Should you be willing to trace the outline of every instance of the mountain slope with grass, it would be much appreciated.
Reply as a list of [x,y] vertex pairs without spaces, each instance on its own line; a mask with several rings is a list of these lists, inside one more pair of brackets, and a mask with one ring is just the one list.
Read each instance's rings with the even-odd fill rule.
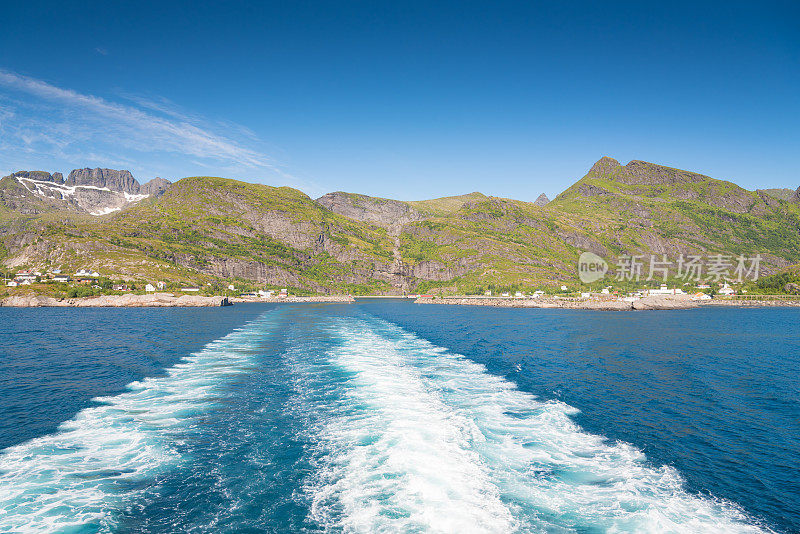
[[591,251],[611,261],[622,255],[762,254],[764,272],[772,274],[800,261],[800,204],[763,191],[748,191],[732,183],[639,160],[623,165],[610,158],[602,158],[578,181],[550,202],[526,202],[474,193],[423,201],[405,202],[342,192],[332,193],[315,200],[297,190],[212,177],[187,177],[112,214],[96,216],[30,192],[18,179],[0,180],[0,259],[7,268],[93,268],[118,279],[178,281],[195,284],[223,284],[233,281],[254,286],[288,287],[307,292],[374,294],[436,291],[457,293],[553,287],[563,283],[576,284],[576,262],[582,251]]

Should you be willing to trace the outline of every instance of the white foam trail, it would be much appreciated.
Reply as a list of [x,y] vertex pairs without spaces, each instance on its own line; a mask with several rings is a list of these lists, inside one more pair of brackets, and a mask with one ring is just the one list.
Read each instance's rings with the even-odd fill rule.
[[203,350],[188,357],[167,370],[166,376],[146,379],[128,384],[126,392],[115,396],[95,399],[102,405],[82,410],[73,419],[62,424],[57,433],[34,439],[5,449],[0,456],[0,532],[55,532],[83,526],[92,531],[111,531],[115,524],[115,512],[123,501],[133,498],[159,474],[176,466],[182,459],[180,452],[180,433],[192,424],[193,416],[205,412],[213,405],[226,378],[244,371],[253,355],[253,335],[264,335],[258,320],[206,346]]
[[[344,383],[344,393],[333,407],[324,398],[318,407],[322,428],[312,428],[313,437],[319,444],[317,470],[311,483],[312,498],[311,509],[313,519],[328,527],[363,532],[389,531],[394,532],[469,532],[474,530],[508,532],[513,526],[513,516],[500,500],[498,490],[489,480],[486,470],[468,444],[476,435],[471,422],[444,405],[438,396],[427,390],[416,370],[404,365],[404,354],[393,350],[390,342],[364,332],[359,332],[360,342],[329,352],[330,360],[340,371],[350,376]],[[315,400],[308,397],[300,404],[305,411]],[[317,396],[314,390],[306,389],[311,396]]]
[[[512,383],[488,373],[484,367],[434,345],[384,321],[337,320],[328,329],[341,342],[324,354],[310,358],[300,351],[288,353],[301,395],[296,408],[309,422],[309,437],[319,444],[309,452],[316,469],[306,489],[314,518],[327,529],[354,532],[510,532],[594,531],[605,532],[760,532],[735,505],[685,492],[682,479],[672,467],[651,467],[640,451],[624,443],[608,443],[603,437],[586,433],[569,418],[578,411],[556,400],[545,402],[516,389]],[[330,391],[331,377],[338,377],[338,393]]]

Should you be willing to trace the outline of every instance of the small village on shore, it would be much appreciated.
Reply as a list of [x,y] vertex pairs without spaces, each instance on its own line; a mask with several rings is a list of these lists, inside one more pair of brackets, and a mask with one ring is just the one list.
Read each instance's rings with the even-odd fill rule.
[[232,284],[222,285],[208,283],[204,286],[160,281],[129,281],[113,280],[92,269],[80,268],[71,274],[55,269],[46,270],[24,269],[4,276],[5,293],[0,293],[0,306],[13,307],[193,307],[228,306],[236,303],[259,302],[352,302],[352,297],[335,295],[312,296],[292,294],[289,288],[252,290]]
[[553,308],[603,310],[672,309],[692,308],[702,305],[743,306],[800,306],[800,296],[786,294],[776,295],[750,294],[744,286],[727,280],[701,282],[675,287],[664,284],[632,290],[609,285],[592,290],[564,285],[546,290],[522,291],[498,291],[488,290],[476,295],[420,294],[380,295],[323,295],[295,294],[288,288],[267,288],[255,289],[234,283],[194,285],[160,281],[132,281],[112,280],[94,269],[80,268],[71,274],[58,269],[42,270],[24,269],[4,276],[5,293],[0,295],[0,305],[15,307],[121,307],[226,306],[238,303],[271,302],[354,302],[356,298],[405,298],[419,303],[524,308]]

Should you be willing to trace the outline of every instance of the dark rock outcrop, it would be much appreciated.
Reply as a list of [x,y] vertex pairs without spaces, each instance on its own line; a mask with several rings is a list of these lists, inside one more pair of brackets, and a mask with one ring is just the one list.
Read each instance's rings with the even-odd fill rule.
[[92,186],[100,188],[106,188],[112,191],[124,192],[131,194],[140,194],[141,187],[139,183],[128,170],[118,170],[99,168],[92,169],[88,168],[82,169],[76,169],[71,171],[66,181],[66,185],[71,186],[77,185],[88,186]]
[[386,226],[402,224],[421,219],[421,215],[412,207],[405,202],[362,195],[342,192],[333,192],[319,198],[315,201],[332,212],[360,221]]
[[140,189],[140,193],[150,195],[156,197],[161,197],[171,184],[171,182],[158,176],[142,185]]
[[610,195],[611,193],[605,189],[601,187],[592,184],[586,183],[581,183],[579,186],[579,193],[585,197],[606,195]]
[[795,192],[792,198],[792,202],[799,203],[800,203],[800,187],[798,187],[798,188]]
[[63,175],[57,172],[52,174],[45,171],[18,171],[10,175],[11,177],[25,179],[49,182],[60,184],[64,183]]
[[542,193],[534,202],[534,205],[540,206],[544,206],[548,204],[550,201],[546,194]]

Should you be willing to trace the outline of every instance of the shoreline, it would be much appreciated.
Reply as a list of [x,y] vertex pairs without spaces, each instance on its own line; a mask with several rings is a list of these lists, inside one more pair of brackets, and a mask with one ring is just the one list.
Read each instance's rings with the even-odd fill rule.
[[690,309],[709,306],[732,307],[800,307],[800,298],[781,300],[722,300],[716,299],[701,301],[695,301],[685,298],[645,297],[631,302],[616,300],[586,300],[551,298],[523,299],[498,297],[459,297],[425,298],[421,297],[414,301],[419,304],[458,305],[469,306],[482,306],[510,308],[567,309],[605,311],[653,310],[667,310]]
[[143,295],[128,294],[120,295],[108,295],[92,297],[60,298],[40,295],[12,296],[0,300],[0,307],[111,307],[115,308],[126,307],[219,307],[232,305],[229,298],[222,296],[213,296],[209,297],[196,295],[182,295],[178,297],[170,293],[154,293]]
[[171,293],[154,293],[142,295],[129,294],[117,295],[108,295],[93,297],[58,298],[42,295],[27,295],[11,296],[0,300],[0,307],[28,308],[33,307],[98,307],[111,308],[134,307],[220,307],[229,306],[235,303],[315,303],[328,302],[351,303],[355,301],[352,296],[320,296],[276,298],[266,299],[217,296],[183,295],[177,297]]
[[[579,299],[544,297],[533,299],[523,299],[503,297],[419,297],[412,302],[418,304],[481,306],[508,308],[565,309],[607,311],[694,309],[707,306],[722,307],[800,307],[800,297],[774,300],[758,299],[716,299],[701,301],[694,301],[688,298],[646,297],[630,302],[617,300]],[[177,297],[169,292],[142,295],[126,294],[91,297],[59,298],[42,295],[30,295],[10,296],[0,300],[0,307],[26,308],[31,307],[101,307],[110,308],[133,307],[222,307],[237,304],[266,303],[355,303],[357,299],[349,295],[297,296],[265,298],[251,298],[216,296],[182,295]]]
[[351,296],[347,295],[325,295],[321,296],[290,296],[281,298],[277,297],[269,298],[249,297],[251,298],[233,297],[229,299],[232,304],[243,303],[354,303],[355,299]]

